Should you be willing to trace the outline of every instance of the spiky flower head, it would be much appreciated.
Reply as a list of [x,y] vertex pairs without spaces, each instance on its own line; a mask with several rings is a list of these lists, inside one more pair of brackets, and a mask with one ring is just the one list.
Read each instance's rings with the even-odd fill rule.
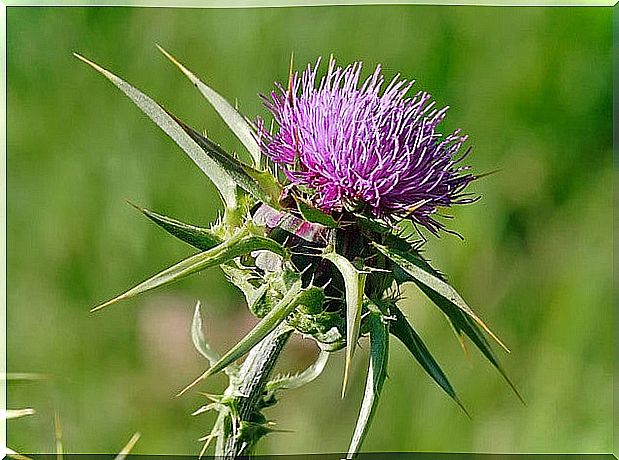
[[458,130],[444,136],[437,130],[449,107],[438,109],[430,94],[419,91],[411,97],[406,96],[414,82],[409,82],[396,75],[385,88],[380,66],[360,85],[362,65],[359,61],[342,69],[331,59],[326,73],[316,86],[320,58],[314,67],[308,66],[302,74],[293,73],[287,89],[280,85],[262,100],[277,125],[275,132],[268,131],[260,118],[258,124],[262,151],[281,168],[292,183],[306,192],[317,207],[328,212],[365,210],[376,218],[408,217],[435,233],[444,226],[434,218],[438,208],[474,201],[463,189],[476,177],[462,172],[469,168],[457,164],[467,155],[458,155],[467,138]]

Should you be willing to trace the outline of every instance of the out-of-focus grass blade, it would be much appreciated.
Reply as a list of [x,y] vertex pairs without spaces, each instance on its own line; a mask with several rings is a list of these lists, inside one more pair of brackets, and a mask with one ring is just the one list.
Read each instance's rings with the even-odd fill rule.
[[218,189],[227,207],[236,208],[236,184],[223,168],[210,158],[186,133],[162,106],[122,79],[91,61],[74,52],[76,57],[89,65],[104,76],[123,92],[130,99],[156,124],[171,138],[172,138],[203,172],[208,176]]
[[269,250],[282,255],[286,252],[278,243],[267,238],[255,236],[249,236],[242,231],[238,235],[209,250],[194,255],[157,274],[122,294],[90,310],[96,311],[117,302],[162,286],[168,285],[195,273],[220,264],[256,250]]
[[[0,411],[0,419],[5,421],[9,419],[14,419],[29,416],[35,414],[35,410],[31,408],[24,408],[22,409],[17,409],[11,410],[9,409]],[[31,458],[24,455],[20,454],[15,451],[4,445],[4,455],[8,457],[12,458],[16,460],[32,460]]]
[[55,431],[56,449],[56,454],[57,460],[63,460],[64,451],[62,439],[62,428],[61,424],[60,417],[57,411],[54,411],[54,427]]
[[18,453],[12,449],[7,446],[6,448],[5,446],[5,455],[16,460],[33,460],[32,458]]
[[189,126],[173,115],[169,114],[186,133],[201,147],[204,152],[234,180],[236,184],[253,196],[256,199],[268,204],[276,209],[280,209],[279,200],[281,193],[281,186],[270,172],[266,171],[260,171],[242,162],[229,154],[218,145]]
[[425,261],[416,255],[396,249],[373,243],[377,249],[407,273],[418,286],[425,286],[442,298],[465,313],[470,317],[480,326],[503,348],[508,352],[510,351],[502,342],[477,315],[466,303],[453,287],[447,283],[433,272]]
[[122,449],[115,458],[114,460],[125,460],[125,459],[130,452],[131,452],[135,445],[137,443],[141,436],[139,432],[135,432],[132,436],[128,442]]
[[395,316],[395,320],[390,323],[390,332],[403,343],[422,367],[428,374],[461,408],[467,415],[469,415],[448,379],[438,364],[421,338],[408,321],[402,311],[394,305],[390,312]]
[[223,97],[214,90],[205,84],[160,46],[156,45],[159,50],[175,65],[179,68],[184,75],[188,78],[213,107],[249,152],[256,167],[260,167],[261,153],[260,148],[254,136],[254,129],[246,119]]
[[347,386],[352,360],[356,347],[360,328],[365,282],[367,274],[357,269],[346,257],[342,256],[331,250],[323,254],[323,257],[332,262],[341,273],[345,283],[347,334],[347,341],[346,358],[342,392],[342,397],[344,397]]
[[0,373],[0,380],[9,381],[28,381],[47,380],[51,377],[45,374],[31,373]]
[[299,280],[294,283],[286,294],[252,330],[215,364],[186,387],[178,394],[180,396],[201,381],[221,371],[247,353],[284,321],[289,314],[297,307],[317,295],[322,294],[322,291],[317,288],[311,287],[302,291],[301,281]]
[[134,207],[155,223],[172,235],[184,242],[198,249],[207,250],[212,248],[222,243],[222,239],[213,233],[210,229],[187,224],[175,219],[154,212],[129,202]]
[[375,412],[387,373],[388,354],[389,346],[389,325],[383,320],[381,312],[371,311],[368,318],[368,323],[370,335],[370,363],[366,382],[365,391],[355,429],[348,451],[347,459],[352,459],[358,451],[367,433]]
[[303,371],[291,376],[282,376],[268,382],[266,386],[266,391],[275,391],[299,388],[313,381],[321,375],[327,363],[330,353],[321,349],[320,353],[315,362]]
[[2,410],[2,414],[0,417],[1,418],[6,420],[19,418],[27,416],[33,415],[37,412],[31,408],[24,408],[22,409],[10,409]]

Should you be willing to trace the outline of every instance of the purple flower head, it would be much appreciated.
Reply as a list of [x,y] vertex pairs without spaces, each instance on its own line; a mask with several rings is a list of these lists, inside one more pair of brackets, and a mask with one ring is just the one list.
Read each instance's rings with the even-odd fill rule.
[[474,200],[462,190],[476,177],[461,172],[468,167],[459,167],[457,155],[467,138],[457,130],[445,137],[436,131],[448,108],[436,109],[429,93],[419,92],[410,98],[406,96],[413,83],[396,77],[381,91],[384,81],[380,66],[360,85],[362,63],[358,62],[343,68],[330,61],[327,73],[316,86],[319,59],[314,67],[308,66],[300,77],[297,72],[291,76],[288,90],[279,84],[269,97],[263,96],[264,105],[271,113],[277,126],[274,132],[266,130],[261,119],[257,120],[260,143],[264,153],[282,169],[290,181],[309,196],[317,207],[327,212],[362,209],[379,218],[389,219],[407,217],[436,233],[445,226],[434,219],[438,208]]

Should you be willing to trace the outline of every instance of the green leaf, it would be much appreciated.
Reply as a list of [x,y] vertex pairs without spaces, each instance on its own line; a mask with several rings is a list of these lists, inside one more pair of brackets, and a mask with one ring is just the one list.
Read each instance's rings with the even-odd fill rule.
[[393,305],[390,309],[391,313],[395,316],[395,320],[391,322],[390,332],[402,342],[432,379],[458,404],[467,415],[469,415],[446,376],[426,346],[422,339],[413,328],[403,313],[397,306]]
[[160,287],[170,284],[202,270],[221,264],[240,256],[259,250],[269,250],[284,255],[285,251],[278,243],[267,238],[250,235],[245,229],[235,236],[215,247],[209,250],[194,255],[157,274],[124,293],[90,310],[96,311],[117,302],[151,290]]
[[159,50],[174,64],[180,69],[214,108],[229,127],[249,152],[256,167],[260,167],[261,155],[261,150],[254,136],[254,129],[250,123],[229,103],[224,98],[211,88],[198,79],[195,75],[181,64],[171,55],[160,46],[156,45]]
[[364,289],[367,273],[360,271],[345,257],[336,253],[332,249],[328,249],[323,255],[324,258],[332,262],[341,273],[345,283],[347,334],[347,344],[345,370],[344,375],[342,393],[342,397],[344,397],[348,381],[353,356],[356,349],[360,328]]
[[296,200],[299,211],[303,217],[306,221],[323,225],[330,228],[336,228],[339,226],[337,222],[333,217],[314,207],[302,199],[297,197]]
[[203,330],[202,320],[200,312],[200,302],[198,301],[195,308],[191,329],[192,342],[197,351],[208,360],[211,365],[217,362],[220,358],[219,354],[214,350],[210,346],[206,340]]
[[104,76],[117,87],[175,142],[210,179],[215,184],[223,199],[227,208],[236,208],[236,184],[223,168],[208,156],[199,145],[195,142],[163,107],[149,97],[120,78],[102,67],[78,54],[74,53],[76,57],[89,65]]
[[280,324],[286,319],[291,312],[300,305],[307,301],[313,301],[314,297],[318,295],[324,295],[319,288],[311,287],[305,290],[302,290],[301,280],[297,280],[290,288],[286,294],[270,312],[260,320],[260,321],[251,331],[217,362],[185,388],[178,394],[181,395],[197,384],[201,381],[221,371],[246,354],[276,328]]
[[383,320],[382,313],[375,311],[371,311],[368,318],[368,323],[370,334],[370,361],[364,395],[353,436],[348,451],[347,459],[352,459],[358,451],[368,431],[371,422],[374,416],[382,389],[387,373],[388,354],[389,344],[389,327],[387,322]]
[[354,214],[356,222],[360,225],[361,229],[370,233],[377,233],[383,235],[391,235],[394,227],[389,227],[385,225],[381,222],[373,218],[370,218],[362,214],[356,213]]
[[321,350],[315,362],[303,371],[291,376],[281,376],[268,382],[265,389],[269,392],[290,389],[297,389],[313,381],[321,375],[327,363],[330,353],[326,351]]
[[154,212],[131,203],[130,204],[155,223],[172,235],[184,242],[196,248],[204,251],[212,248],[222,243],[222,239],[213,233],[210,229],[187,224],[177,220]]
[[257,287],[252,284],[250,280],[253,275],[253,270],[248,268],[240,268],[235,264],[227,264],[220,267],[225,274],[229,281],[242,291],[246,299],[250,311],[255,312],[257,303],[261,301],[265,296],[269,288],[269,284],[262,284]]
[[415,253],[402,251],[375,243],[372,244],[384,255],[406,272],[410,276],[412,281],[420,287],[424,286],[428,289],[422,289],[424,293],[429,289],[442,299],[446,302],[456,307],[466,314],[471,318],[480,326],[502,347],[509,353],[509,350],[502,342],[476,314],[466,303],[453,287],[447,283],[430,267],[428,263]]
[[225,151],[218,145],[189,126],[171,114],[170,115],[184,130],[203,150],[212,160],[228,173],[231,178],[242,188],[258,200],[268,204],[276,209],[280,209],[279,202],[279,198],[281,194],[281,186],[270,172],[266,171],[260,171],[245,164]]

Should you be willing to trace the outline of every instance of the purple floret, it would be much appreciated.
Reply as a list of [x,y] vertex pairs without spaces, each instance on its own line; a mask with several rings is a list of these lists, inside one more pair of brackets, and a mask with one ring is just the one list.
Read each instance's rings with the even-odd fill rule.
[[267,97],[263,95],[264,105],[271,113],[277,127],[273,133],[266,130],[262,121],[258,120],[260,143],[264,153],[280,167],[291,182],[306,192],[315,205],[328,213],[353,209],[366,211],[373,216],[390,220],[394,218],[408,218],[436,233],[445,226],[433,218],[438,208],[475,201],[462,191],[476,176],[461,173],[468,168],[456,164],[463,158],[456,158],[467,137],[457,130],[446,136],[436,131],[448,108],[436,109],[429,93],[419,92],[411,97],[405,97],[413,83],[395,76],[382,92],[384,80],[380,66],[360,85],[361,62],[357,62],[343,69],[330,60],[327,73],[315,87],[320,58],[314,67],[308,66],[301,76],[294,74],[287,89],[280,85]]

